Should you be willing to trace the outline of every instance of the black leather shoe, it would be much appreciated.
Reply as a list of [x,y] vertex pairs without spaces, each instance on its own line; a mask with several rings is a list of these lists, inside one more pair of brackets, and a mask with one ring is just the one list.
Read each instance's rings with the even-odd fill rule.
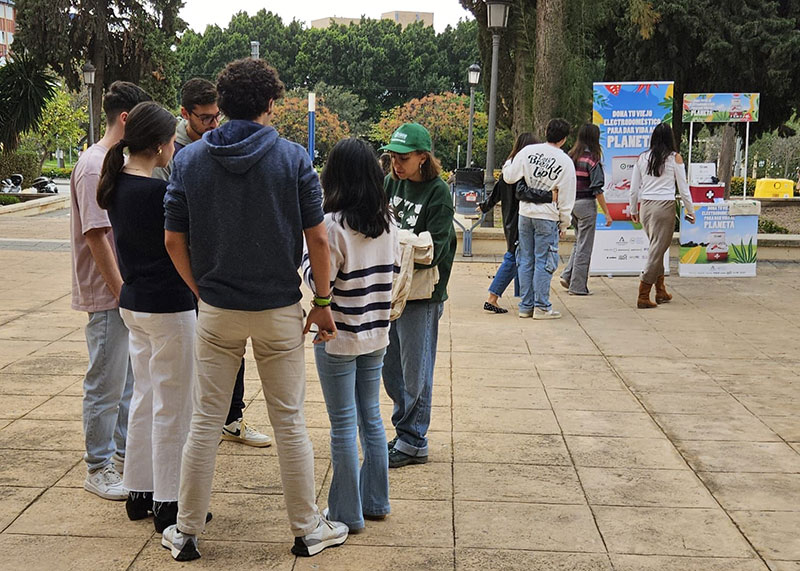
[[397,468],[409,465],[418,464],[425,464],[428,460],[428,456],[410,456],[394,448],[389,451],[389,468]]

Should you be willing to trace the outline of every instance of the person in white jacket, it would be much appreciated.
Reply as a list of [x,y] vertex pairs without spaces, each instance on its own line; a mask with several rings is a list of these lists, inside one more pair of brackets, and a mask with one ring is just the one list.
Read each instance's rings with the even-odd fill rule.
[[549,297],[551,279],[559,263],[558,244],[570,223],[576,192],[576,175],[573,161],[562,149],[571,128],[567,120],[556,118],[549,122],[546,129],[546,143],[527,145],[513,159],[506,162],[502,170],[504,180],[513,185],[524,179],[526,189],[517,188],[517,196],[520,200],[519,209],[519,271],[520,293],[519,318],[552,319],[561,318],[560,312],[553,310]]
[[[670,301],[672,297],[665,288],[663,258],[671,243],[675,225],[675,206],[676,184],[685,209],[687,219],[691,224],[695,222],[694,210],[682,158],[677,150],[671,126],[662,122],[655,129],[651,136],[650,149],[638,157],[631,178],[630,212],[632,221],[636,223],[640,221],[649,241],[648,261],[641,275],[637,303],[639,309],[651,308]],[[650,300],[650,291],[655,283],[656,289],[656,304]]]

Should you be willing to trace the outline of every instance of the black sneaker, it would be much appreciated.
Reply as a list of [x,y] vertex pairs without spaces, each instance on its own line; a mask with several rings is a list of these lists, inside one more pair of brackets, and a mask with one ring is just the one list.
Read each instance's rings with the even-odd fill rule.
[[388,450],[391,451],[394,447],[394,446],[398,439],[398,437],[396,436],[389,441],[387,443]]
[[125,507],[129,520],[134,521],[144,519],[153,514],[153,492],[129,492]]
[[497,314],[503,314],[508,313],[508,310],[490,303],[487,300],[484,304],[483,309],[490,312]]
[[[178,506],[178,501],[173,502],[153,502],[153,506],[154,526],[156,531],[160,533],[164,532],[168,527],[177,524]],[[209,511],[206,516],[206,523],[210,522],[214,516]]]
[[428,460],[428,456],[411,456],[400,451],[393,447],[389,452],[389,468],[396,468],[414,464],[425,464]]

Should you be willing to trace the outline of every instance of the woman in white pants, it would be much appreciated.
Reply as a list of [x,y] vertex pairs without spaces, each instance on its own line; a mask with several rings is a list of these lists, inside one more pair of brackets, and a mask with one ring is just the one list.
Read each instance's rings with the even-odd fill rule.
[[[173,154],[176,119],[157,103],[147,102],[136,106],[127,117],[123,139],[110,149],[105,158],[97,193],[98,204],[107,210],[111,221],[122,280],[120,295],[120,312],[129,330],[129,350],[134,376],[134,390],[129,414],[126,463],[122,486],[130,492],[125,507],[130,520],[144,519],[152,512],[156,531],[160,532],[176,521],[181,457],[182,450],[188,431],[192,410],[193,346],[196,319],[193,295],[175,269],[164,246],[164,212],[163,201],[167,182],[150,177],[154,168],[167,166]],[[123,152],[127,147],[130,159],[125,164]]]

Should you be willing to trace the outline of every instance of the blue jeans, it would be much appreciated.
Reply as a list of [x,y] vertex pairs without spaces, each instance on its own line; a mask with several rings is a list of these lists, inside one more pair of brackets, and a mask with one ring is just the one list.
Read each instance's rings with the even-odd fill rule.
[[443,312],[443,303],[426,301],[408,302],[401,316],[390,325],[390,343],[384,359],[383,379],[386,391],[394,404],[392,421],[397,437],[395,448],[402,453],[412,456],[428,456],[428,442],[426,436],[430,423],[434,369],[438,335],[438,322]]
[[[386,436],[381,417],[379,403],[381,371],[385,352],[384,348],[365,355],[331,355],[326,352],[325,343],[314,345],[316,364],[331,425],[331,453],[333,472],[328,499],[329,518],[346,524],[351,530],[364,528],[364,515],[384,515],[389,513],[388,454]],[[359,457],[357,437],[360,437],[364,460],[359,469]]]
[[89,365],[83,384],[83,422],[86,452],[84,458],[90,473],[109,464],[114,453],[125,456],[128,418],[133,385],[133,375],[128,354],[128,331],[117,309],[90,313],[85,332],[89,356]]
[[558,251],[558,242],[559,238],[558,225],[557,221],[519,216],[519,275],[521,300],[519,304],[519,311],[529,313],[536,307],[549,312],[552,306],[549,299],[551,277],[559,264]]
[[488,290],[492,294],[501,297],[512,280],[515,282],[515,296],[519,296],[519,282],[515,254],[511,252],[506,252],[503,257],[503,261],[498,269],[494,278]]

